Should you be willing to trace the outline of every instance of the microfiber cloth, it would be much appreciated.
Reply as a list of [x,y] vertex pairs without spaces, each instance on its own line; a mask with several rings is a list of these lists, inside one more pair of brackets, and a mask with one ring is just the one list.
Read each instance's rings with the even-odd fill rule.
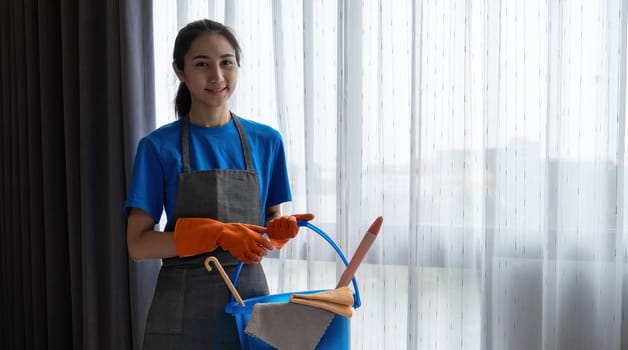
[[290,299],[290,303],[296,303],[315,307],[327,310],[334,313],[350,318],[353,312],[352,306],[354,303],[353,295],[350,289],[345,286],[332,290],[310,294],[293,294]]
[[326,310],[305,305],[290,303],[258,303],[253,306],[251,315],[245,331],[248,335],[259,338],[266,343],[280,350],[310,350],[316,347],[332,320],[335,314]]

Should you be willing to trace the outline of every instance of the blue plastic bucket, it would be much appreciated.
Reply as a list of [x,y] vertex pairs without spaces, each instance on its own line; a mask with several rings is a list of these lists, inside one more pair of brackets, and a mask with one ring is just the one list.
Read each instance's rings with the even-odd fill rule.
[[[247,325],[253,310],[253,306],[258,303],[276,303],[289,302],[291,294],[310,294],[320,292],[326,290],[316,290],[314,291],[305,291],[285,293],[269,295],[251,298],[244,300],[245,306],[239,305],[231,296],[229,304],[225,307],[225,311],[235,317],[237,325],[242,350],[256,350],[275,349],[261,340],[245,333],[245,329]],[[340,315],[335,315],[320,341],[315,349],[337,349],[339,350],[350,349],[350,319]],[[347,266],[348,262],[343,252],[329,236],[317,227],[305,221],[300,221],[299,225],[313,230],[326,240],[335,250],[345,265]],[[361,302],[358,287],[355,277],[351,280],[354,288],[354,310],[361,306]],[[236,285],[242,266],[240,262],[232,284]]]

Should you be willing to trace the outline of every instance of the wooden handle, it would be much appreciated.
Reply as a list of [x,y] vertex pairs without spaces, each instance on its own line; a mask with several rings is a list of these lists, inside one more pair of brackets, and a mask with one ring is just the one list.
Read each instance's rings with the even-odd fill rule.
[[383,219],[380,215],[372,224],[367,231],[355,252],[347,267],[341,276],[337,285],[336,288],[347,286],[350,282],[369,249],[375,240],[382,225]]
[[217,258],[213,256],[208,256],[205,261],[205,266],[208,271],[213,271],[209,263],[210,261],[214,263],[218,269],[221,276],[238,303],[243,307],[245,306],[244,302],[232,283],[230,279],[227,275]]

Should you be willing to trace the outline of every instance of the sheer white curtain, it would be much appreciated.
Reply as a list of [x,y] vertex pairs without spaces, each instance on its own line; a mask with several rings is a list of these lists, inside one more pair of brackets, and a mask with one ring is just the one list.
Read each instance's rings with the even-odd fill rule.
[[[239,115],[266,123],[281,131],[287,150],[295,201],[283,207],[286,213],[308,211],[316,214],[314,224],[324,229],[351,256],[367,227],[379,214],[385,218],[382,231],[357,275],[363,305],[352,318],[352,349],[628,349],[628,312],[625,187],[626,170],[626,0],[590,1],[407,0],[215,1],[154,0],[157,106],[162,123],[173,119],[172,103],[176,82],[170,67],[172,44],[179,26],[197,18],[216,18],[235,29],[244,51],[239,83],[231,108]],[[313,233],[304,233],[264,263],[274,292],[333,287],[342,269],[332,249]]]

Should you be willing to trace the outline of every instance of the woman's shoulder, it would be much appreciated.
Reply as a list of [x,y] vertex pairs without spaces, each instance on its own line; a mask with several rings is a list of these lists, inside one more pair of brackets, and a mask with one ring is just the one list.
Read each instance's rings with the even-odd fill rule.
[[251,136],[264,138],[277,139],[281,139],[281,135],[278,130],[266,124],[243,117],[238,117],[240,122],[244,128]]
[[159,154],[166,154],[178,151],[181,140],[180,132],[181,128],[181,122],[177,120],[161,126],[144,136],[139,142],[138,147],[138,151]]
[[154,143],[159,144],[171,142],[180,136],[181,128],[181,120],[177,120],[163,125],[157,128],[145,136],[144,138]]

